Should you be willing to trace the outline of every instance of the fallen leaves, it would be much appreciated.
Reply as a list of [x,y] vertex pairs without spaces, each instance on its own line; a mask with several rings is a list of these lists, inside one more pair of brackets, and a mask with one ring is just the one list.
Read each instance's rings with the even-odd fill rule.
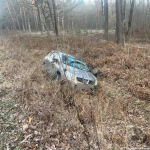
[[31,124],[31,121],[34,119],[30,117],[29,118],[29,119],[28,123]]
[[23,131],[27,130],[28,128],[28,124],[24,124],[26,125],[23,125]]

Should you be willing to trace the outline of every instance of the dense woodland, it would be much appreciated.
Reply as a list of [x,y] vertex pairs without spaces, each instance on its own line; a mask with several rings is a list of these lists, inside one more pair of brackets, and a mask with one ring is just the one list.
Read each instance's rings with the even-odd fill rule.
[[115,0],[117,1],[111,0],[96,0],[92,1],[74,0],[4,0],[6,1],[1,0],[0,5],[1,10],[0,23],[0,28],[2,29],[19,30],[23,32],[27,31],[32,32],[40,31],[43,32],[47,29],[53,31],[58,35],[58,32],[65,31],[68,33],[71,31],[74,31],[79,33],[83,30],[88,33],[90,29],[91,30],[105,30],[105,38],[108,39],[108,30],[116,30],[116,38],[118,42],[122,41],[124,37],[127,40],[130,36],[131,31],[132,31],[138,34],[145,34],[145,37],[149,33],[150,27],[150,19],[149,15],[150,13],[149,0]]
[[[0,150],[85,150],[150,150],[150,11],[149,0],[48,0],[0,0]],[[93,75],[97,74],[97,85],[95,90],[91,93],[70,87],[67,80],[63,80],[58,83],[47,72],[42,70],[44,58],[53,50],[61,51],[85,62],[87,66],[93,70]]]

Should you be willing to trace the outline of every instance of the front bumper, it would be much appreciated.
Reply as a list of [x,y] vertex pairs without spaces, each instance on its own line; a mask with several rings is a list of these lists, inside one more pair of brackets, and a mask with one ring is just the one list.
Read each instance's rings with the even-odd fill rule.
[[75,88],[85,91],[89,91],[90,92],[96,90],[96,85],[87,85],[80,83],[75,83],[77,84],[73,84]]

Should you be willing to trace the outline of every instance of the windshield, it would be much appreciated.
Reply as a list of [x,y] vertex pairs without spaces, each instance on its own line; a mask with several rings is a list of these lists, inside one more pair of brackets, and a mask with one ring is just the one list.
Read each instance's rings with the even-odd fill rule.
[[85,71],[89,71],[89,70],[85,63],[79,60],[74,58],[75,57],[68,56],[68,60],[67,57],[67,55],[63,55],[63,63],[68,65],[72,67],[74,67],[78,69],[84,70]]

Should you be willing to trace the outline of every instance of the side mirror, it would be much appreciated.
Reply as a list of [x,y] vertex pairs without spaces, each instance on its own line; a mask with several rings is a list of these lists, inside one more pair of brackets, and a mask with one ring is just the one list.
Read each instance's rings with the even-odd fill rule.
[[92,68],[88,68],[91,73],[93,74],[93,69]]
[[97,79],[97,73],[96,73],[94,74],[93,74]]

